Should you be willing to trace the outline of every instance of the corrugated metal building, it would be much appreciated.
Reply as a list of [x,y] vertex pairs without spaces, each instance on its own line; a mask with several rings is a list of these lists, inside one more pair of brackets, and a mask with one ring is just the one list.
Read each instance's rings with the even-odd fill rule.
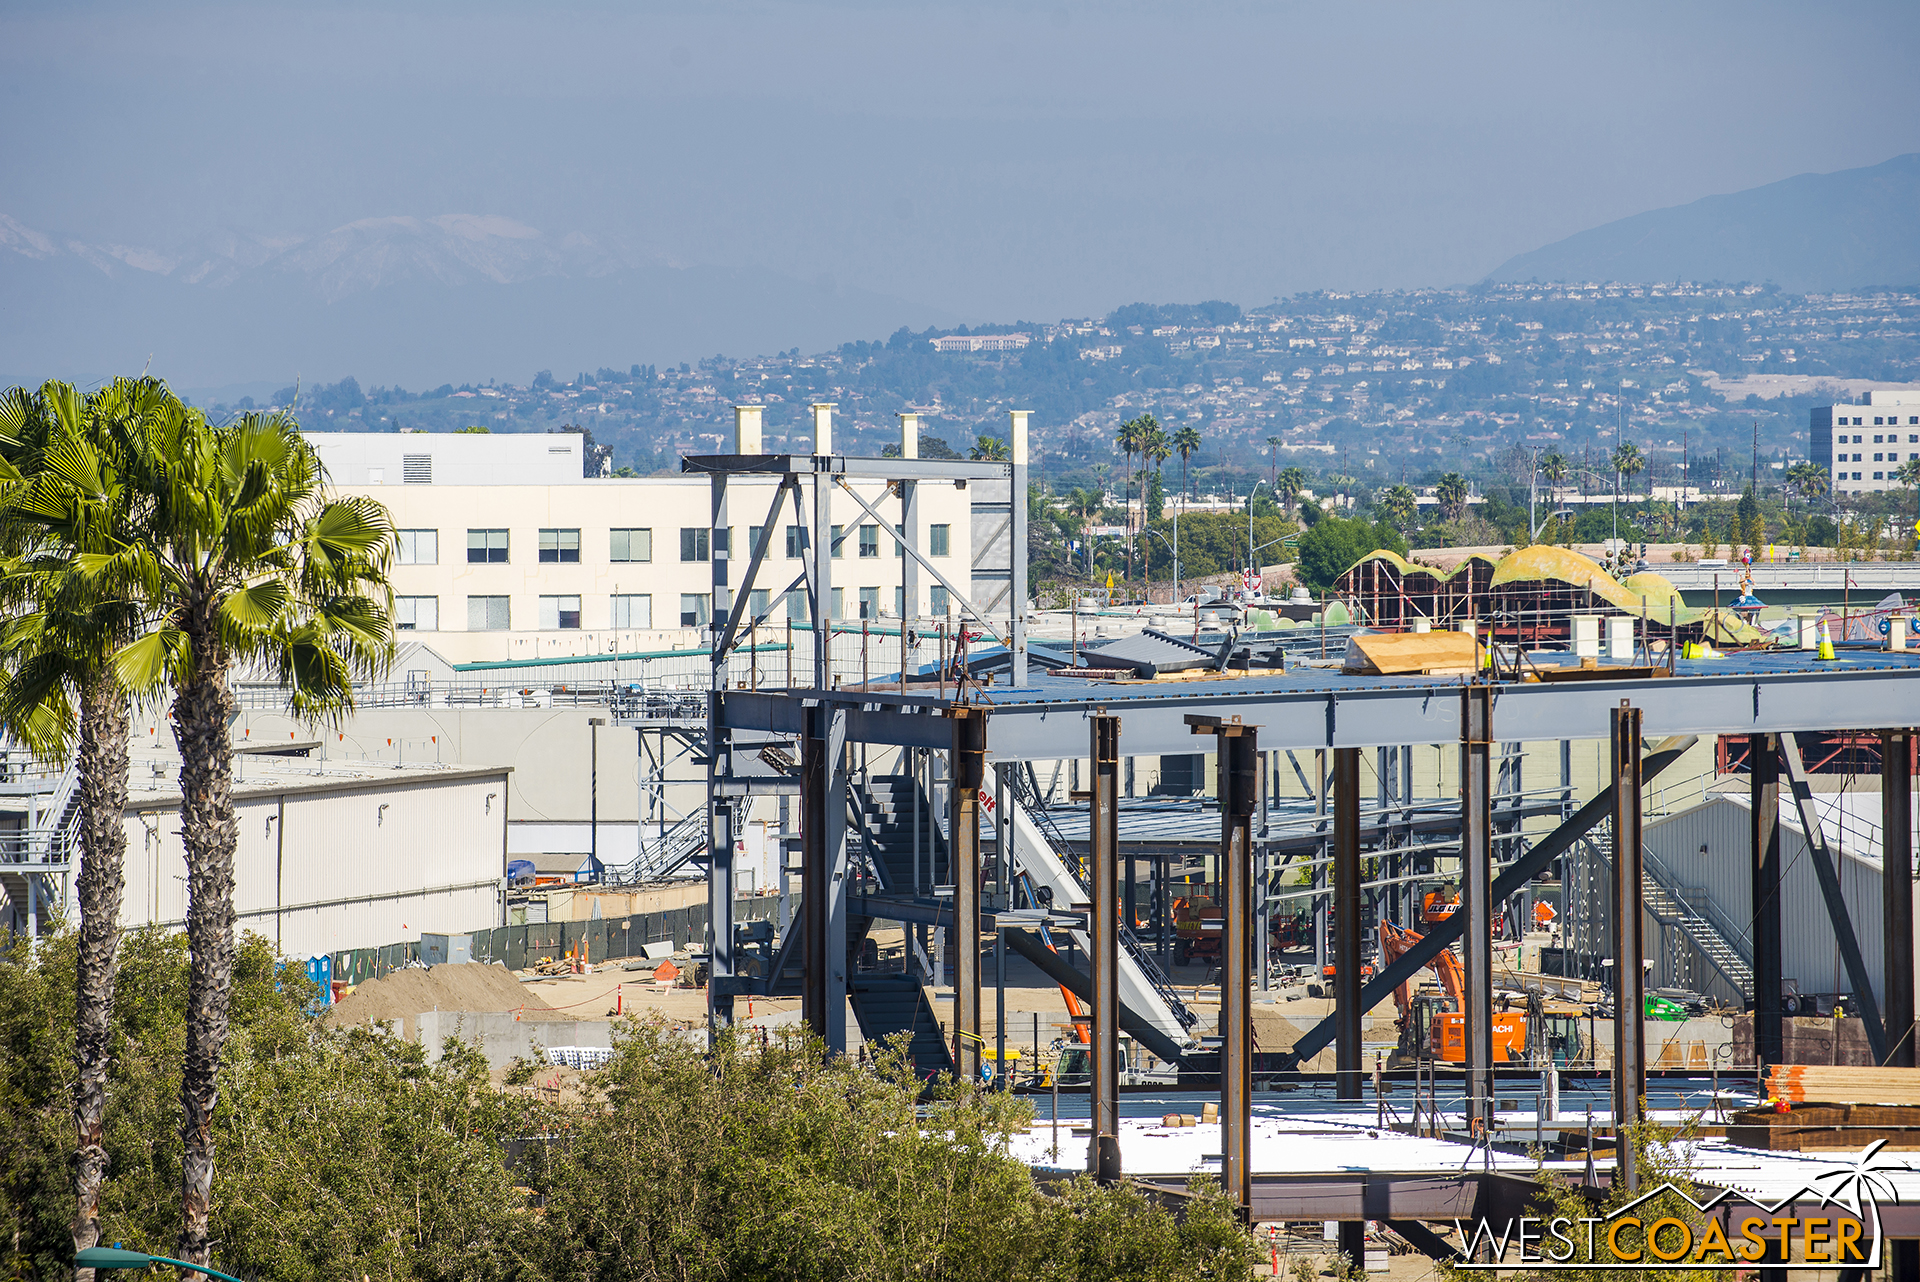
[[[1740,954],[1751,964],[1751,813],[1746,796],[1720,795],[1688,810],[1647,823],[1648,881],[1663,879],[1671,891],[1705,913]],[[1782,799],[1780,830],[1783,910],[1783,980],[1800,993],[1848,993],[1851,988],[1795,807],[1789,797]],[[1878,1000],[1883,995],[1883,914],[1877,792],[1859,791],[1813,797],[1830,848],[1834,851],[1842,894]],[[1655,983],[1706,992],[1745,1005],[1751,994],[1734,994],[1682,928],[1646,914],[1648,951],[1656,960]]]
[[[250,755],[242,757],[234,790],[238,838],[235,872],[236,931],[261,933],[284,955],[297,957],[382,944],[431,932],[463,933],[504,923],[508,767],[419,765],[404,767]],[[182,928],[187,908],[186,866],[179,819],[178,758],[164,752],[136,753],[126,821],[127,845],[122,924]]]

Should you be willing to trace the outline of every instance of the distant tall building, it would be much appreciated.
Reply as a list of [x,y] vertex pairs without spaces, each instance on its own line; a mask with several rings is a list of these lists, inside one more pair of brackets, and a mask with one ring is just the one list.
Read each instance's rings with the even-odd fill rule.
[[1809,455],[1813,462],[1829,470],[1835,494],[1854,494],[1884,491],[1898,486],[1892,477],[1899,463],[1920,458],[1920,390],[1873,390],[1858,403],[1816,407],[1811,410]]

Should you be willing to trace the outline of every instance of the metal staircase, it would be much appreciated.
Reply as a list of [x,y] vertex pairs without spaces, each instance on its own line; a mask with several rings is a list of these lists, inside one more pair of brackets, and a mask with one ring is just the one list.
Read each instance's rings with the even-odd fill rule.
[[0,897],[6,902],[0,911],[10,929],[27,929],[37,907],[43,921],[50,909],[63,914],[68,908],[59,878],[80,858],[79,776],[76,763],[70,761],[43,797],[38,810],[38,825],[0,836]]
[[709,822],[705,810],[686,815],[653,842],[643,842],[635,860],[621,868],[608,869],[605,880],[607,885],[629,885],[662,880],[670,877],[692,859],[705,853],[709,840]]
[[1754,982],[1750,952],[1743,948],[1740,934],[1727,928],[1729,923],[1716,922],[1690,905],[1681,895],[1678,883],[1651,852],[1643,849],[1642,901],[1646,910],[1663,923],[1677,925],[1688,940],[1716,971],[1743,996],[1751,1000]]

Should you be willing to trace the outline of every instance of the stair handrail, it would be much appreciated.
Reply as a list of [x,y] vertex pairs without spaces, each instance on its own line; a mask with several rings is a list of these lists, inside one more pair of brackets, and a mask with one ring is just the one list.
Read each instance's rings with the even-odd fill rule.
[[[1721,925],[1697,910],[1681,893],[1671,874],[1652,852],[1643,848],[1643,872],[1671,901],[1678,924],[1715,970],[1739,991],[1750,992],[1754,982],[1752,956],[1740,947],[1739,935],[1723,929]],[[1717,942],[1732,957],[1733,967],[1710,946]],[[1667,915],[1648,905],[1657,917]]]
[[1643,853],[1643,871],[1673,897],[1684,914],[1702,919],[1750,969],[1753,961],[1748,931],[1729,917],[1708,898],[1702,912],[1681,895],[1683,884],[1656,854],[1647,848]]
[[684,816],[653,842],[642,841],[636,858],[608,879],[610,884],[634,884],[663,878],[675,871],[705,847],[709,839],[708,815],[702,810]]

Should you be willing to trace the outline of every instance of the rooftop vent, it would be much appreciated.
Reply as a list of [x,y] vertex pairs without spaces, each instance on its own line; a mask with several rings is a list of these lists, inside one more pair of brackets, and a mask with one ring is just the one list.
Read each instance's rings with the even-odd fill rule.
[[432,484],[432,455],[413,455],[403,455],[403,484]]

